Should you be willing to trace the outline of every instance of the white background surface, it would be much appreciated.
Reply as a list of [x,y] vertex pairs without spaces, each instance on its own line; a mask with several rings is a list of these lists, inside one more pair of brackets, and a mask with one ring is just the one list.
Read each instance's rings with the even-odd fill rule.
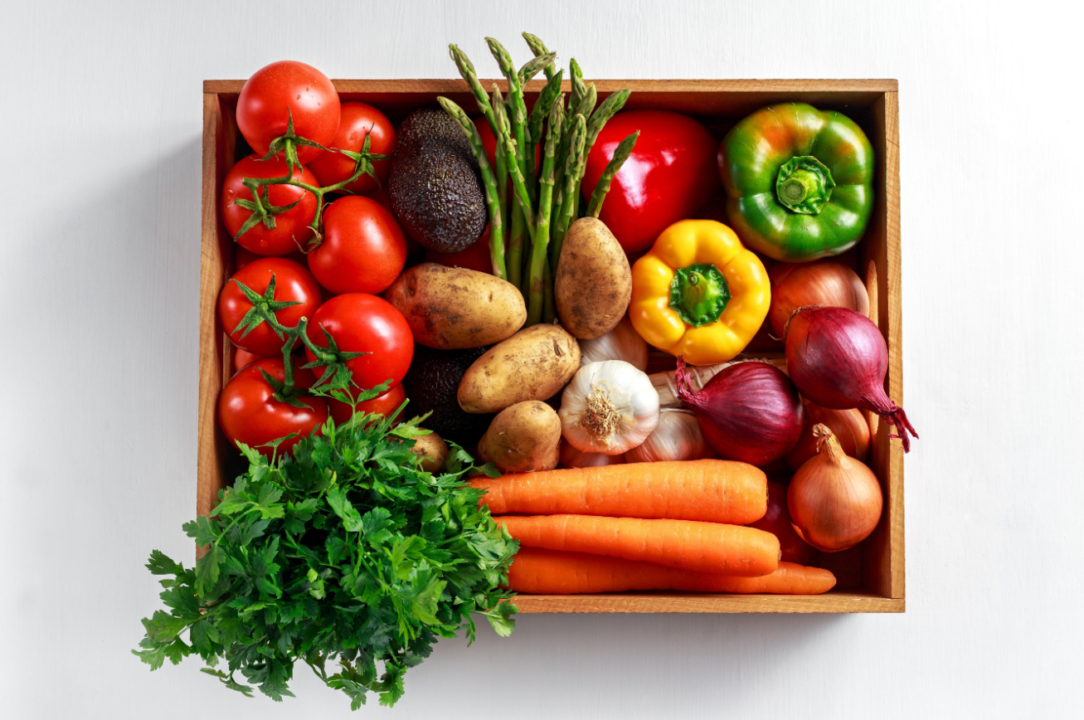
[[270,61],[289,57],[309,62],[336,78],[452,77],[446,44],[456,42],[492,77],[482,37],[494,35],[525,60],[518,32],[533,30],[566,60],[574,53],[589,78],[899,78],[900,98],[906,407],[922,437],[906,460],[907,613],[887,616],[529,616],[508,641],[484,629],[476,646],[443,640],[431,659],[407,675],[407,695],[393,712],[370,704],[359,716],[410,718],[756,718],[1078,717],[1084,639],[1081,520],[1084,383],[1080,373],[1084,195],[1079,20],[1046,3],[735,2],[691,4],[474,1],[460,4],[332,2],[135,2],[4,2],[2,24],[0,293],[5,341],[0,386],[0,716],[7,718],[277,718],[350,716],[345,698],[322,688],[302,665],[286,704],[232,694],[198,671],[197,658],[152,674],[128,652],[142,635],[139,619],[158,608],[158,586],[142,566],[153,547],[191,562],[192,546],[179,527],[194,514],[200,183],[201,83],[204,78],[243,78]]

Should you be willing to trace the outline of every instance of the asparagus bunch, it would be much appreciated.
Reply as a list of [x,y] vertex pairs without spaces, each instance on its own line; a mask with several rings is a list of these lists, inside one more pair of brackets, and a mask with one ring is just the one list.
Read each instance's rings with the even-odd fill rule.
[[[507,98],[495,84],[489,92],[482,86],[472,62],[456,45],[449,45],[451,55],[497,141],[494,161],[491,167],[474,124],[464,110],[448,98],[437,98],[441,105],[462,127],[478,160],[485,186],[490,225],[490,252],[495,274],[519,287],[528,303],[527,325],[553,321],[553,282],[565,233],[580,213],[581,187],[587,156],[607,121],[623,107],[631,92],[627,89],[615,92],[599,103],[594,83],[585,83],[579,65],[572,58],[569,70],[571,92],[566,96],[563,90],[564,70],[556,68],[555,56],[536,35],[522,34],[534,56],[517,70],[507,50],[495,39],[487,38],[487,44],[507,82]],[[614,176],[631,153],[639,133],[634,133],[622,141],[588,202],[587,213],[597,217]],[[528,117],[523,87],[542,71],[548,79]],[[536,167],[535,154],[541,149],[541,167]],[[506,188],[510,179],[512,190],[510,198]]]

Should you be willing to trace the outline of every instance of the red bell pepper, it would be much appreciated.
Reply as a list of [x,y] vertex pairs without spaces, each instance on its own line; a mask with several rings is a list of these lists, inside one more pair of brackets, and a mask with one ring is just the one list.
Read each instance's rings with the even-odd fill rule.
[[669,111],[641,110],[619,113],[607,122],[588,155],[582,186],[584,197],[589,198],[621,140],[638,130],[641,134],[630,156],[615,177],[601,210],[600,218],[608,227],[628,254],[645,251],[665,229],[673,223],[690,217],[715,194],[719,186],[716,162],[718,143],[701,123],[689,117]]

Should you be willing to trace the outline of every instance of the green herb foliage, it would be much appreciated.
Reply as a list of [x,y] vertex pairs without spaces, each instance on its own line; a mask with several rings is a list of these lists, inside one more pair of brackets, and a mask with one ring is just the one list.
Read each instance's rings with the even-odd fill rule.
[[195,653],[208,665],[202,671],[217,677],[229,688],[252,696],[251,684],[276,701],[292,694],[288,688],[296,660],[304,661],[330,687],[347,693],[353,710],[365,703],[367,692],[379,693],[381,705],[392,705],[402,696],[405,671],[428,657],[438,637],[452,638],[463,628],[471,642],[476,632],[471,613],[483,614],[501,637],[512,633],[516,610],[501,587],[518,546],[478,503],[481,494],[463,480],[473,461],[465,451],[453,445],[443,473],[436,475],[421,470],[412,439],[429,432],[418,427],[420,418],[394,426],[390,419],[360,415],[341,427],[329,421],[318,434],[295,445],[292,456],[269,460],[251,448],[241,447],[250,467],[221,496],[213,518],[199,517],[183,528],[207,552],[188,570],[155,549],[146,567],[154,574],[163,576],[161,597],[167,608],[142,621],[147,633],[135,653],[155,671],[168,659],[174,664]]

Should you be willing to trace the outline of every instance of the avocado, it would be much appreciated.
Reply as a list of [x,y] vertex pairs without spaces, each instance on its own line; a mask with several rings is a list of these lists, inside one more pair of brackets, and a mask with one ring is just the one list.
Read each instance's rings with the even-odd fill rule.
[[465,412],[459,405],[457,395],[461,379],[473,362],[484,354],[488,347],[459,350],[438,350],[420,345],[415,345],[414,357],[409,370],[402,382],[407,397],[410,401],[408,415],[412,417],[432,411],[432,416],[423,421],[422,426],[433,431],[446,440],[453,441],[473,453],[475,445],[485,432],[494,416],[490,414],[473,414]]
[[457,122],[437,105],[413,111],[398,128],[396,149],[392,159],[388,189],[392,211],[405,233],[427,249],[448,253],[462,251],[480,238],[487,224],[487,208],[478,164],[472,152],[470,144]]

